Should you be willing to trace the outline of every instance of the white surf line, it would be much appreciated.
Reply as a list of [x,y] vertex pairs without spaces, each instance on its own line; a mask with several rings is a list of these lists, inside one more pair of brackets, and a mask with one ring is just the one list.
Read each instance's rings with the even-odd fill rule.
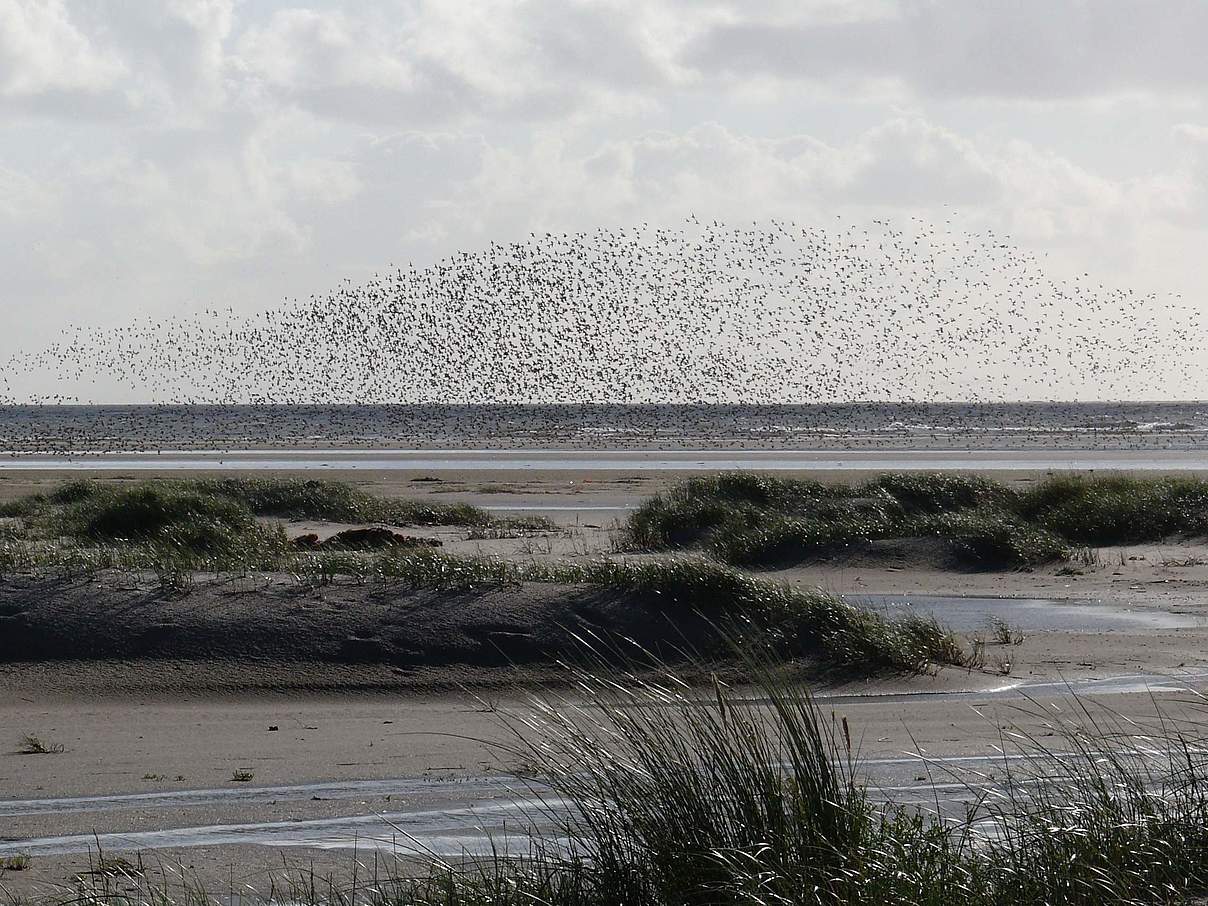
[[[500,847],[505,853],[514,844],[517,852],[528,852],[531,839],[527,832],[536,826],[533,819],[568,804],[560,800],[546,801],[533,799],[457,809],[383,813],[336,818],[237,824],[223,824],[122,833],[62,835],[0,842],[0,855],[60,855],[97,851],[138,850],[248,844],[278,847],[301,846],[319,848],[380,848],[411,855],[454,857],[465,854],[487,854]],[[509,823],[526,833],[508,833]]]
[[[274,446],[257,448],[203,448],[112,450],[87,449],[6,450],[3,455],[17,457],[120,456],[143,457],[166,456],[351,456],[366,457],[375,456],[420,457],[436,455],[447,456],[512,456],[516,455],[602,457],[630,456],[663,458],[677,456],[688,457],[780,456],[857,457],[892,459],[899,456],[929,457],[938,454],[974,457],[990,454],[1021,457],[1051,455],[1050,451],[1034,449],[984,448],[892,448],[882,449],[840,447],[795,449],[758,447],[702,448],[683,448],[495,447],[427,448],[357,447],[327,448]],[[1078,455],[1150,456],[1156,453],[1189,456],[1202,455],[1198,448],[1172,449],[1102,449],[1069,447],[1058,451]]]
[[943,458],[921,459],[867,459],[856,456],[831,460],[795,458],[667,459],[590,459],[570,457],[545,460],[512,455],[493,458],[378,459],[360,458],[334,459],[271,459],[224,457],[210,459],[70,458],[41,459],[10,458],[0,460],[0,471],[272,471],[276,470],[327,471],[614,471],[646,472],[677,471],[690,472],[748,470],[775,471],[867,471],[890,470],[934,471],[970,470],[1019,471],[1053,470],[1208,471],[1208,456],[1194,459],[1152,458],[1144,460],[1064,457],[1059,459]]
[[342,456],[368,458],[381,456],[423,458],[432,456],[453,457],[494,456],[583,457],[615,458],[619,456],[662,458],[737,457],[790,457],[863,458],[867,461],[895,461],[899,457],[933,458],[938,455],[976,459],[991,455],[1024,459],[1065,454],[1075,457],[1104,456],[1126,460],[1131,457],[1148,458],[1158,454],[1175,458],[1204,457],[1203,451],[1197,447],[1176,449],[1084,448],[1074,447],[1045,450],[1033,448],[888,448],[822,447],[801,449],[756,447],[704,448],[597,448],[596,447],[493,447],[425,448],[361,447],[330,448],[302,447],[141,449],[136,450],[60,449],[3,451],[0,455],[15,457],[38,457],[51,458],[81,456],[114,457],[198,456],[207,457],[234,456],[298,457]]

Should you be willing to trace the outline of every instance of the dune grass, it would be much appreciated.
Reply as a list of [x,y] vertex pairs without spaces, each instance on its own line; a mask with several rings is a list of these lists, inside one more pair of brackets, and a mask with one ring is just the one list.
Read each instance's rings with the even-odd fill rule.
[[[228,501],[255,516],[357,523],[383,523],[401,525],[487,525],[493,520],[484,510],[465,504],[439,504],[409,499],[379,497],[345,483],[317,479],[228,477],[172,481],[160,480],[132,485],[114,486],[87,479],[64,484],[44,498],[49,504],[89,506],[123,501],[136,493],[156,493],[164,500],[189,495],[214,501]],[[14,505],[28,509],[32,504],[19,502]],[[26,499],[36,505],[37,497]]]
[[[494,520],[487,512],[471,505],[379,497],[343,483],[311,479],[269,478],[221,478],[217,479],[165,480],[115,484],[90,479],[67,482],[48,493],[11,501],[0,507],[0,518],[7,518],[1,540],[66,541],[80,546],[127,545],[155,548],[161,560],[174,552],[182,560],[210,558],[222,561],[238,555],[253,562],[266,562],[281,554],[285,541],[278,527],[265,525],[262,518],[303,519],[363,525],[513,527],[517,519]],[[523,528],[550,528],[545,520],[528,519]]]
[[320,584],[344,576],[403,583],[416,587],[461,590],[526,582],[592,586],[631,596],[653,612],[673,617],[701,616],[742,634],[753,631],[762,643],[771,646],[781,657],[804,658],[833,670],[864,675],[887,672],[923,672],[937,665],[970,665],[970,655],[963,642],[930,617],[912,616],[891,619],[820,591],[808,591],[760,578],[702,557],[686,557],[639,561],[604,558],[573,563],[514,562],[491,558],[453,556],[430,551],[400,551],[367,558],[326,554],[299,562],[304,569],[318,571],[303,581]]
[[[538,701],[536,717],[518,716],[511,722],[515,746],[560,797],[574,803],[559,834],[576,842],[569,857],[573,893],[544,903],[605,902],[603,891],[621,892],[616,902],[640,904],[910,904],[1179,903],[1208,893],[1208,771],[1204,727],[1158,712],[1151,721],[1127,720],[1078,702],[1039,715],[1040,729],[1012,731],[1003,776],[990,796],[971,796],[968,810],[940,814],[873,801],[860,783],[859,729],[823,711],[804,688],[789,681],[768,660],[747,663],[757,689],[731,690],[720,683],[705,697],[669,676],[663,681],[622,684],[589,670],[579,673],[577,690],[588,702]],[[561,871],[566,858],[541,866],[545,872]]]
[[342,581],[460,592],[496,588],[528,582],[591,587],[629,598],[655,616],[686,620],[702,618],[756,634],[785,657],[806,659],[827,668],[865,675],[885,671],[920,672],[937,665],[968,665],[970,656],[961,640],[930,618],[912,616],[894,619],[852,605],[835,596],[762,579],[707,558],[687,555],[646,561],[603,558],[573,562],[513,561],[490,557],[453,555],[425,548],[390,548],[370,553],[299,550],[286,542],[283,535],[257,527],[258,544],[244,536],[241,548],[200,550],[161,542],[39,546],[25,542],[0,542],[0,577],[12,573],[52,572],[64,577],[90,576],[106,571],[153,573],[166,596],[188,595],[198,587],[200,574],[274,573],[289,578],[301,588],[314,589]]
[[[1004,757],[993,779],[972,775],[964,782],[920,757],[919,770],[930,776],[917,790],[935,805],[894,805],[864,786],[859,740],[863,729],[828,711],[777,665],[758,654],[745,655],[754,687],[693,689],[670,669],[654,680],[599,672],[595,652],[572,674],[573,697],[544,695],[499,716],[510,736],[501,746],[503,756],[532,766],[534,795],[527,851],[417,865],[375,861],[373,877],[350,887],[304,871],[272,889],[267,898],[312,906],[362,902],[376,906],[782,906],[1002,906],[1196,903],[1208,893],[1208,742],[1202,721],[1157,709],[1150,719],[1120,717],[1074,699],[1059,709],[1038,707],[1003,739]],[[150,881],[137,902],[172,904],[171,895]],[[954,787],[964,792],[967,806],[942,808]],[[100,878],[92,901],[107,902],[107,882]],[[180,901],[203,902],[206,892],[193,888]],[[81,896],[73,887],[57,903]]]
[[1076,545],[1133,543],[1208,534],[1208,482],[1198,479],[1058,476],[1023,490],[979,477],[949,474],[884,475],[863,484],[826,486],[813,482],[748,473],[730,473],[688,480],[647,502],[631,515],[626,528],[630,544],[641,550],[701,549],[728,563],[762,567],[860,547],[881,539],[940,538],[959,562],[974,568],[1027,567],[1067,558]]

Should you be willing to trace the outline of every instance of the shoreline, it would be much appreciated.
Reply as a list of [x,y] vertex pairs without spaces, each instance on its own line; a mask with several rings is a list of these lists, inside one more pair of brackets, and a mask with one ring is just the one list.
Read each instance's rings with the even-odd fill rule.
[[913,471],[1032,472],[1071,471],[1132,471],[1180,473],[1208,472],[1208,450],[1108,450],[1094,449],[1028,450],[964,450],[914,449],[869,451],[857,450],[616,450],[498,449],[452,450],[387,449],[313,450],[293,448],[232,451],[164,451],[153,453],[82,453],[77,456],[9,451],[0,458],[0,472],[69,473],[127,471],[150,472],[406,472],[519,473],[636,472],[691,473],[740,470],[797,473]]

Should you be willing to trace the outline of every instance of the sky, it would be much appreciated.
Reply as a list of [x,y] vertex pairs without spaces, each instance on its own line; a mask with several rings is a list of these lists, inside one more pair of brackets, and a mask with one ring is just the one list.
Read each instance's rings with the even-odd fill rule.
[[250,313],[367,277],[389,264],[430,264],[453,252],[538,233],[630,224],[675,225],[691,215],[740,222],[784,217],[805,224],[912,218],[1004,232],[1059,274],[1088,275],[1109,285],[1177,295],[1199,307],[1208,270],[1208,55],[1208,4],[1197,0],[834,0],[375,0],[310,4],[257,0],[0,0],[0,356],[50,343],[68,325],[98,326],[226,308]]

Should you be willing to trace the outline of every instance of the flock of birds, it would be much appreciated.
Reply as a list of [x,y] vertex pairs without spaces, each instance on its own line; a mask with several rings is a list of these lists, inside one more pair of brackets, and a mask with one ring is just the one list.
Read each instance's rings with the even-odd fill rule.
[[1207,335],[1201,312],[1179,301],[1047,274],[1038,259],[992,231],[969,233],[913,220],[903,229],[884,221],[825,229],[778,220],[739,226],[691,219],[673,230],[651,226],[531,235],[525,240],[452,255],[429,267],[394,267],[369,279],[251,316],[218,311],[97,329],[74,327],[49,348],[17,354],[0,367],[0,403],[87,403],[100,387],[121,387],[129,398],[171,404],[804,403],[854,401],[1144,399],[1207,397],[1208,375],[1198,357]]

